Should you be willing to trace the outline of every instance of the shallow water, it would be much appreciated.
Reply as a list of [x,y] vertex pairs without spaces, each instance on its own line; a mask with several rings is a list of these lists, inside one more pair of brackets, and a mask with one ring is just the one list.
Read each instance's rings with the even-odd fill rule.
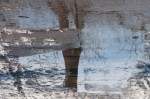
[[[0,97],[31,98],[66,99],[76,99],[74,98],[83,99],[149,99],[150,81],[149,43],[150,38],[149,21],[150,16],[147,4],[150,3],[149,1],[142,2],[138,0],[131,3],[128,0],[111,2],[112,6],[109,1],[87,0],[86,2],[83,0],[76,2],[71,0],[66,3],[66,1],[57,1],[49,0],[33,2],[35,1],[24,0],[17,3],[19,10],[11,11],[5,10],[7,11],[0,10],[6,20],[6,22],[0,19],[1,37],[1,47],[0,53],[2,54],[0,58],[1,63],[0,68],[0,89],[2,90],[0,93]],[[5,8],[4,4],[14,4],[13,0],[8,2],[4,2],[5,0],[1,2]],[[9,21],[7,20],[11,20],[16,24],[12,26],[8,25]],[[122,6],[127,9],[121,9],[121,4]],[[102,5],[98,6],[98,1]],[[102,3],[108,7],[103,6]]]

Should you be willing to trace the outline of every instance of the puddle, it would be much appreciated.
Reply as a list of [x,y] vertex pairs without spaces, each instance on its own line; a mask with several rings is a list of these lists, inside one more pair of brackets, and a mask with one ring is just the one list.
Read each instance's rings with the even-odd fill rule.
[[[147,6],[140,5],[140,0],[137,0],[137,4],[133,8],[134,3],[128,4],[127,0],[123,2],[112,2],[112,5],[118,6],[114,9],[113,6],[105,7],[104,6],[100,7],[96,2],[103,3],[108,6],[111,2],[103,2],[96,0],[92,2],[83,0],[79,3],[71,0],[67,2],[62,0],[60,1],[45,0],[44,2],[38,0],[35,4],[34,1],[25,0],[25,2],[22,1],[18,2],[20,10],[17,10],[11,13],[6,11],[5,13],[0,10],[0,21],[4,21],[0,25],[1,36],[0,57],[0,88],[1,90],[0,97],[16,97],[23,98],[27,97],[31,98],[41,98],[45,97],[57,99],[72,99],[76,98],[81,99],[135,99],[149,99],[150,95],[149,93],[150,89],[150,78],[149,45],[149,21],[149,10],[146,10]],[[11,20],[13,22],[8,27],[6,23]],[[10,2],[2,2],[9,6],[8,3],[15,3],[8,0]],[[121,9],[122,4],[127,9]],[[140,10],[135,10],[139,7]]]
[[[81,40],[82,42],[80,48],[67,48],[62,51],[53,49],[53,51],[49,51],[52,49],[44,49],[47,51],[35,51],[40,49],[35,48],[31,50],[26,51],[25,49],[18,49],[19,52],[23,51],[23,56],[18,57],[16,56],[12,56],[15,51],[11,51],[11,56],[4,56],[1,61],[6,64],[1,64],[1,88],[4,88],[17,91],[23,95],[27,95],[29,90],[32,93],[39,93],[56,92],[59,90],[63,92],[70,90],[77,94],[84,93],[94,95],[92,94],[96,94],[107,95],[105,94],[113,95],[111,94],[118,95],[124,95],[128,93],[129,87],[131,92],[137,90],[143,90],[140,92],[146,92],[149,88],[148,84],[149,80],[149,59],[145,56],[149,53],[145,52],[145,48],[146,50],[144,39],[144,33],[139,31],[137,32],[133,32],[129,29],[125,29],[119,25],[115,24],[113,26],[109,25],[105,25],[101,26],[93,24],[91,25],[89,21],[86,21],[85,26],[82,31]],[[92,23],[96,23],[94,21],[99,21],[94,19]],[[15,52],[14,55],[18,55]]]

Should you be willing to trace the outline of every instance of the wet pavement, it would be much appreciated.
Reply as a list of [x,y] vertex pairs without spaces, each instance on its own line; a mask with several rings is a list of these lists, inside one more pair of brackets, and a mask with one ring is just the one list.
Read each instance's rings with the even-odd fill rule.
[[103,0],[1,0],[0,3],[0,78],[0,97],[3,99],[7,99],[11,98],[16,99],[150,99],[150,20],[150,1],[148,0]]

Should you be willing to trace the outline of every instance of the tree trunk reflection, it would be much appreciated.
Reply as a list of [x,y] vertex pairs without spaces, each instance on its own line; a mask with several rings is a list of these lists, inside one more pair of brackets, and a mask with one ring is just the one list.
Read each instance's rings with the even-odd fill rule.
[[70,49],[63,51],[63,53],[65,64],[66,71],[65,82],[64,80],[65,87],[70,87],[77,88],[77,82],[78,68],[79,60],[81,52],[81,48],[72,48],[74,49]]

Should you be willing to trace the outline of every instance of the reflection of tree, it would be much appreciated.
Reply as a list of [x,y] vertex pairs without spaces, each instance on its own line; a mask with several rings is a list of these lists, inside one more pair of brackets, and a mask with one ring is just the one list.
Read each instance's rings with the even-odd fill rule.
[[49,5],[52,9],[59,17],[60,29],[68,28],[69,27],[68,14],[69,13],[65,3],[61,0],[52,0],[52,2],[48,1],[48,7]]
[[[79,61],[81,50],[81,48],[74,48],[72,49],[64,50],[63,53],[65,64],[66,69],[65,86],[68,87],[75,87],[76,89],[77,85],[77,81],[78,67]],[[57,14],[59,18],[60,28],[61,29],[69,28],[68,14],[70,13],[71,9],[68,8],[66,4],[63,0],[54,0],[50,2],[50,1],[47,2],[51,9]],[[74,3],[73,7],[74,5],[75,15],[75,20],[76,28],[79,29],[83,28],[83,20],[81,16],[79,18],[77,6],[76,1],[77,0],[74,0],[70,1]]]
[[[20,64],[17,62],[18,58],[19,57],[10,57],[12,58],[5,56],[3,56],[3,58],[5,61],[5,63],[8,63],[9,73],[12,77],[13,76],[15,81],[14,82],[14,86],[17,87],[18,93],[24,96],[25,96],[22,86],[21,77],[22,77],[22,73]],[[16,66],[17,70],[15,72],[15,68]]]
[[[84,22],[83,18],[84,14],[78,11],[77,1],[75,0],[70,0],[66,2],[65,0],[51,0],[53,1],[47,0],[47,3],[48,5],[54,12],[55,13],[57,14],[59,19],[60,29],[70,28],[69,27],[69,22],[68,17],[70,13],[74,14],[71,16],[74,16],[76,28],[78,29],[82,29],[84,26]],[[66,6],[69,4],[70,4],[70,7]],[[73,6],[73,10],[72,8]],[[81,11],[81,8],[80,9]]]
[[20,64],[18,64],[17,69],[17,70],[14,74],[14,78],[17,80],[14,82],[14,86],[16,86],[18,90],[19,94],[24,95],[25,95],[23,90],[22,85],[21,79],[22,73],[21,69]]
[[81,52],[81,48],[73,48],[75,49],[64,50],[63,53],[65,64],[66,70],[65,85],[67,87],[73,87],[77,88],[77,82],[78,68],[79,60]]

